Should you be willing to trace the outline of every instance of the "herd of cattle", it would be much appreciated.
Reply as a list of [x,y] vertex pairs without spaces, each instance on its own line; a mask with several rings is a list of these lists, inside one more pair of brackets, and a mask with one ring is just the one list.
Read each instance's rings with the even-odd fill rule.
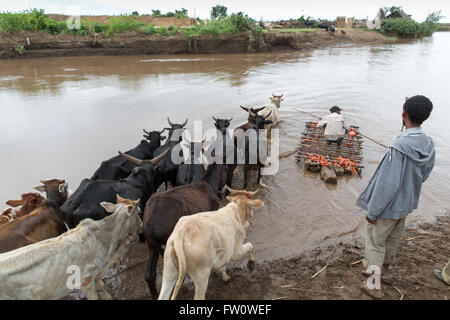
[[[253,247],[251,243],[244,243],[248,221],[253,209],[264,205],[262,201],[253,199],[257,192],[230,189],[237,162],[216,161],[207,165],[191,162],[175,163],[170,155],[178,144],[185,144],[189,147],[187,152],[193,152],[204,143],[186,142],[181,135],[173,137],[184,130],[188,120],[181,124],[172,123],[168,118],[169,126],[160,131],[144,131],[144,138],[138,146],[103,162],[90,179],[84,179],[76,190],[69,196],[67,183],[62,179],[49,179],[33,189],[45,194],[45,198],[38,193],[24,193],[20,200],[9,200],[7,204],[18,209],[8,208],[0,216],[0,299],[56,299],[65,297],[75,288],[80,289],[88,299],[98,299],[98,291],[104,299],[111,299],[102,280],[102,276],[138,234],[141,242],[145,241],[148,245],[149,257],[145,278],[153,300],[159,296],[156,286],[156,269],[159,255],[164,255],[163,281],[160,299],[168,299],[175,285],[172,299],[175,298],[187,272],[195,283],[195,299],[204,299],[211,269],[220,271],[224,281],[230,280],[226,270],[228,262],[250,252],[249,268],[254,265]],[[259,108],[243,108],[248,114],[248,122],[236,128],[230,140],[236,145],[237,133],[252,130],[270,129],[279,123],[278,112],[283,95],[272,95],[269,104]],[[217,135],[222,137],[224,151],[231,119],[218,119],[213,117]],[[243,145],[236,146],[232,155],[236,161],[237,152],[248,153],[249,144],[246,140]],[[247,188],[250,164],[245,157],[243,190]],[[75,286],[67,285],[71,270],[78,270],[79,279],[75,278]],[[258,182],[262,187],[269,188],[261,182],[261,168],[265,164],[258,158],[256,166],[258,170]],[[228,193],[228,204],[219,210],[219,200]],[[157,192],[163,183],[166,190]],[[162,135],[167,130],[167,137]]]

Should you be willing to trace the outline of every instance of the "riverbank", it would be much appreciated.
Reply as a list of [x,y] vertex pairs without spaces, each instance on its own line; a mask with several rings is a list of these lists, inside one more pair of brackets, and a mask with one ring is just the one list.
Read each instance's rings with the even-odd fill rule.
[[246,32],[215,36],[211,35],[205,35],[193,37],[188,37],[184,34],[168,36],[157,34],[148,35],[137,32],[126,32],[109,36],[98,34],[96,36],[54,35],[38,32],[0,33],[0,59],[40,58],[70,56],[104,56],[127,55],[178,54],[201,53],[199,54],[226,53],[266,52],[281,50],[303,50],[347,44],[374,44],[393,43],[397,39],[387,37],[377,32],[366,31],[355,29],[347,29],[344,35],[340,32],[328,33],[323,30],[280,32],[273,32],[263,33],[260,39],[255,39]]
[[[312,299],[316,300],[329,299],[347,299],[360,300],[372,299],[360,291],[360,287],[367,278],[362,274],[363,268],[361,261],[364,253],[364,243],[362,238],[351,242],[343,242],[314,250],[296,258],[257,264],[255,271],[250,271],[245,268],[227,268],[232,279],[227,283],[223,282],[218,274],[211,275],[205,298],[218,300],[241,299],[263,299],[267,300],[278,299],[295,300]],[[436,224],[424,223],[407,230],[401,240],[397,263],[391,268],[395,278],[393,285],[382,284],[386,300],[400,300],[433,299],[446,300],[450,298],[449,287],[437,279],[433,273],[434,268],[441,269],[446,264],[449,258],[448,244],[450,239],[450,216],[447,214],[437,219]],[[108,272],[106,283],[109,291],[115,299],[150,299],[147,286],[144,280],[147,252],[145,244],[135,243],[125,257]],[[194,294],[194,286],[187,276],[177,299],[192,299]],[[158,269],[158,286],[160,288],[162,265],[160,258]],[[245,257],[241,262],[246,262]]]

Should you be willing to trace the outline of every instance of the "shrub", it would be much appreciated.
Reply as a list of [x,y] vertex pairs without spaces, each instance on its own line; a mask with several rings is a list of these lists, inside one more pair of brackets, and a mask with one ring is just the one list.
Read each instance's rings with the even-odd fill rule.
[[417,37],[420,32],[420,24],[411,19],[403,18],[399,18],[397,19],[387,19],[383,20],[382,25],[381,32],[385,34],[395,34],[400,37]]
[[239,13],[234,13],[229,17],[230,23],[236,27],[237,31],[241,32],[246,31],[252,31],[256,30],[256,28],[255,21],[242,12],[237,12]]
[[[431,36],[433,32],[437,30],[438,25],[437,24],[443,17],[440,10],[439,11],[435,11],[429,14],[424,22],[420,23],[408,18],[388,19],[383,20],[381,32],[389,34],[395,34],[400,37],[414,37]],[[395,10],[400,10],[402,7],[391,7]]]
[[26,18],[24,14],[14,14],[10,12],[5,12],[0,14],[0,29],[5,32],[18,32],[23,30],[23,23],[25,19]]
[[22,55],[25,54],[26,50],[24,46],[19,44],[16,44],[14,47],[14,51],[18,52],[20,54],[18,55]]
[[182,10],[175,10],[175,12],[168,12],[164,14],[162,14],[160,10],[152,10],[152,16],[155,17],[173,17],[181,19],[184,18],[189,18],[188,14],[188,10],[184,8],[180,9]]
[[161,15],[161,11],[159,10],[152,10],[152,16],[155,17],[160,17]]
[[127,31],[138,31],[139,27],[145,26],[145,23],[137,20],[132,16],[122,15],[120,16],[114,17],[110,19],[108,23],[109,27],[107,31],[105,33],[106,35],[110,35]]
[[183,8],[180,10],[175,10],[175,17],[180,19],[185,18],[189,18],[187,9]]
[[258,34],[262,32],[261,28],[256,26],[254,20],[249,18],[241,12],[227,17],[220,17],[209,22],[198,25],[182,30],[186,35],[190,36],[194,35],[211,34],[217,35],[222,34],[226,34],[240,32],[248,32]]

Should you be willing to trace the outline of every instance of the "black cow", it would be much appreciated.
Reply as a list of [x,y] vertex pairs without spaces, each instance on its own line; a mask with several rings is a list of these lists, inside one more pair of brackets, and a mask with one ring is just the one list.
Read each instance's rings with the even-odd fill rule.
[[164,252],[164,247],[178,220],[183,216],[190,215],[201,212],[217,210],[219,207],[219,199],[218,195],[225,185],[227,165],[213,163],[209,165],[202,179],[197,180],[191,184],[176,187],[169,190],[153,194],[147,202],[143,216],[143,235],[148,244],[149,254],[149,258],[147,270],[145,276],[147,283],[153,299],[158,298],[158,293],[156,287],[156,271],[158,256]]
[[[86,218],[90,218],[95,220],[99,220],[110,214],[99,204],[104,201],[115,203],[117,194],[124,198],[135,200],[140,199],[140,207],[142,212],[144,208],[144,204],[152,194],[156,191],[155,178],[156,165],[166,156],[168,151],[150,160],[147,160],[136,163],[139,166],[133,169],[129,176],[124,179],[118,181],[112,180],[92,180],[84,179],[78,188],[67,200],[60,209],[64,214],[64,219],[70,228],[76,227],[80,221]],[[126,159],[135,160],[132,156],[118,152]]]
[[[234,144],[237,151],[235,154],[235,160],[233,164],[229,166],[227,181],[227,185],[231,187],[234,171],[238,163],[237,158],[237,152],[244,153],[245,160],[244,163],[244,184],[242,189],[246,189],[248,185],[248,173],[250,165],[250,151],[256,152],[256,163],[258,174],[257,183],[266,188],[268,187],[261,182],[261,168],[264,167],[259,154],[260,138],[259,130],[263,130],[265,124],[271,124],[272,120],[265,120],[270,116],[271,112],[264,117],[257,114],[265,107],[254,109],[241,106],[241,108],[249,113],[248,122],[236,128],[233,135]],[[258,149],[255,150],[250,150],[250,139],[255,139],[254,143]],[[238,144],[238,137],[239,133],[244,134],[243,144]],[[255,135],[249,135],[245,134],[250,130],[254,130]]]
[[228,128],[233,118],[225,119],[223,119],[212,117],[215,123],[214,124],[216,128],[222,135],[226,135],[227,131]]
[[[91,180],[119,180],[127,177],[136,166],[134,163],[128,161],[119,155],[102,162],[100,167],[96,171],[90,179]],[[161,135],[165,129],[161,131],[153,131],[149,132],[144,129],[144,137],[149,141],[142,140],[139,145],[125,153],[134,157],[142,159],[149,159],[153,158],[153,154],[156,149],[161,146],[161,141],[167,137]]]
[[322,23],[318,25],[318,28],[321,28],[326,30],[327,33],[330,27],[328,24]]
[[306,27],[310,27],[314,25],[315,22],[313,21],[305,21],[304,24]]
[[188,142],[189,152],[189,156],[183,154],[184,160],[183,164],[179,165],[177,172],[176,182],[176,186],[184,185],[189,184],[199,179],[203,176],[205,169],[203,164],[203,160],[201,156],[203,149],[202,147],[204,142],[201,143],[197,142]]
[[[179,164],[174,164],[172,157],[172,152],[175,147],[182,141],[182,132],[188,121],[188,118],[183,124],[176,124],[171,122],[168,117],[168,122],[171,128],[164,128],[169,131],[169,133],[166,142],[154,151],[154,156],[158,156],[164,152],[169,151],[167,156],[158,164],[158,173],[156,177],[155,183],[158,188],[162,183],[166,183],[166,188],[167,190],[169,181],[174,187],[176,184],[176,180]],[[179,156],[182,157],[182,151],[180,150]]]

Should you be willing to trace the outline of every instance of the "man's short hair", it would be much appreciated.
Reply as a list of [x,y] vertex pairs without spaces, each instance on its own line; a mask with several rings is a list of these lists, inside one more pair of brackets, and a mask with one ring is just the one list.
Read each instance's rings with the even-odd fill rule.
[[333,113],[339,113],[342,109],[337,106],[334,106],[330,108],[330,112]]
[[406,100],[404,104],[403,109],[407,114],[412,123],[420,125],[426,120],[428,119],[430,115],[433,108],[433,104],[427,97],[420,95],[416,95]]

